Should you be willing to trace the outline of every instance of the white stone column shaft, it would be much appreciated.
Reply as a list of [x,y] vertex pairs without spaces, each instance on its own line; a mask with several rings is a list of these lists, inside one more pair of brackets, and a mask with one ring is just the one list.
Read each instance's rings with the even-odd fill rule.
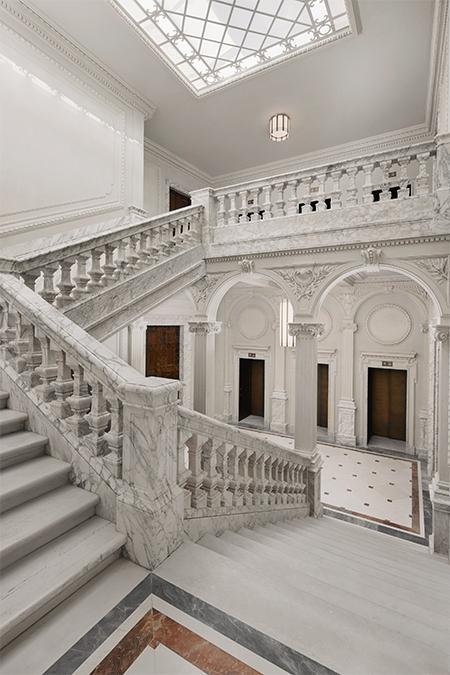
[[194,358],[193,379],[194,383],[193,400],[193,406],[196,411],[205,414],[207,407],[206,403],[207,393],[207,339],[209,334],[215,334],[219,332],[221,328],[221,322],[210,322],[202,320],[188,323],[189,331],[194,334]]
[[341,388],[340,399],[338,405],[338,421],[336,438],[337,442],[349,445],[356,445],[355,421],[356,411],[356,407],[354,399],[354,334],[357,329],[357,325],[351,320],[344,320],[342,324],[342,338],[340,360]]

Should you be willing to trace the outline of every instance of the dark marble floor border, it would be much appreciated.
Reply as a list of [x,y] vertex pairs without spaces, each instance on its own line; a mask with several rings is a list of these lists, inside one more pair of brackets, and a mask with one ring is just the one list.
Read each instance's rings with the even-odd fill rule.
[[428,546],[428,538],[403,530],[387,526],[373,520],[364,519],[363,517],[359,517],[348,512],[332,507],[324,506],[324,515],[334,518],[359,526],[396,537],[410,542],[425,546]]
[[293,675],[338,675],[335,672],[269,636],[163,579],[154,573],[150,573],[143,580],[48,669],[42,675],[70,675],[79,668],[132,613],[152,594],[163,600],[226,637]]

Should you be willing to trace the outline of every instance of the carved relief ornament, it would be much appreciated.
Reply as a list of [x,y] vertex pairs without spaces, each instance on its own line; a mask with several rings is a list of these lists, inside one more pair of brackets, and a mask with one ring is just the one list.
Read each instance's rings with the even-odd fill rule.
[[290,335],[299,338],[308,339],[319,338],[323,334],[324,330],[324,325],[319,323],[290,323],[288,327]]
[[188,322],[189,332],[202,335],[211,334],[217,334],[221,332],[222,322],[195,321],[193,322]]
[[330,273],[334,265],[316,265],[306,268],[297,268],[277,270],[278,274],[291,286],[296,297],[299,301],[312,299],[311,298],[321,282]]

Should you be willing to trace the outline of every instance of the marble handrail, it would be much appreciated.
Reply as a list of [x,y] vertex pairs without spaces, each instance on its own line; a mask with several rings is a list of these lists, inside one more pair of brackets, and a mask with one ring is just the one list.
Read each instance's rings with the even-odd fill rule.
[[96,455],[108,455],[110,465],[114,465],[119,476],[122,462],[122,446],[124,437],[132,437],[124,416],[124,406],[137,406],[141,409],[159,408],[177,403],[181,384],[177,381],[143,376],[55,308],[51,307],[20,280],[11,274],[0,273],[0,307],[1,311],[0,342],[5,359],[17,372],[26,374],[30,386],[36,389],[41,399],[49,403],[56,415],[61,419],[65,419],[76,435],[88,445]]
[[196,246],[200,242],[203,217],[203,206],[190,206],[175,211],[110,230],[100,232],[84,238],[32,254],[28,253],[12,258],[0,258],[0,272],[20,275],[28,287],[37,291],[42,298],[59,309],[63,309],[148,268],[172,255]]
[[[348,207],[430,194],[432,189],[432,177],[434,166],[435,146],[431,143],[421,143],[416,145],[313,167],[303,167],[297,171],[231,185],[211,191],[214,205],[209,227],[218,227],[238,225],[245,223]],[[196,202],[196,191],[191,195]]]
[[178,484],[185,492],[185,509],[224,508],[248,506],[305,504],[307,497],[307,480],[308,470],[311,465],[311,458],[298,452],[288,450],[276,444],[196,412],[178,407]]

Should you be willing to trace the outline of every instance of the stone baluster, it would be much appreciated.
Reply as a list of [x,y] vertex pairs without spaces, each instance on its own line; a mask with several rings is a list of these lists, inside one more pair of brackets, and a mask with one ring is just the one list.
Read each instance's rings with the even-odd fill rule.
[[60,279],[57,285],[59,292],[55,299],[55,304],[57,308],[62,309],[72,302],[71,294],[74,287],[71,276],[71,270],[75,259],[69,258],[60,261]]
[[267,220],[272,218],[272,203],[271,198],[272,186],[269,184],[262,187],[262,202],[263,216],[263,220]]
[[273,214],[275,218],[285,216],[284,206],[285,208],[284,195],[284,183],[278,183],[273,186],[274,194],[274,214]]
[[113,274],[114,281],[119,281],[124,279],[127,275],[126,266],[127,265],[126,258],[126,242],[124,239],[120,239],[117,243],[117,254],[115,264],[115,270]]
[[15,326],[17,317],[14,309],[8,302],[4,301],[0,298],[1,321],[0,326],[0,342],[2,358],[7,361],[11,347],[13,349],[15,334]]
[[248,218],[247,217],[248,212],[247,195],[247,190],[243,190],[238,193],[240,198],[241,204],[239,211],[239,215],[238,219],[240,224],[247,222]]
[[42,331],[36,330],[36,336],[40,343],[42,358],[41,363],[36,370],[42,383],[35,387],[41,399],[46,402],[54,401],[55,395],[55,388],[54,383],[57,377],[56,353],[51,349],[51,341]]
[[228,224],[230,225],[234,225],[238,224],[239,220],[239,211],[236,204],[237,194],[234,192],[229,193],[229,201]]
[[410,157],[402,157],[397,160],[399,167],[399,184],[398,199],[404,199],[410,196],[408,185],[410,184],[410,180],[408,176],[408,169],[411,162]]
[[114,283],[114,274],[116,267],[114,263],[114,256],[115,244],[106,244],[104,248],[104,263],[102,266],[103,275],[100,280],[103,287],[108,287]]
[[418,175],[415,181],[415,195],[427,195],[430,191],[429,178],[427,165],[430,156],[430,152],[426,152],[417,154],[418,168]]
[[390,185],[390,179],[389,175],[392,164],[392,160],[384,160],[379,162],[380,167],[383,175],[381,187],[380,201],[386,201],[391,200],[392,196],[389,189]]
[[14,337],[13,344],[11,345],[13,354],[14,355],[13,366],[17,373],[21,373],[25,371],[27,366],[27,355],[29,350],[29,346],[31,325],[26,320],[20,312],[16,312],[15,332]]
[[295,215],[299,212],[298,209],[299,200],[298,195],[298,190],[299,180],[295,179],[291,180],[287,183],[287,193],[288,195],[287,200],[286,211],[286,215]]
[[184,493],[184,508],[190,508],[191,504],[191,491],[186,487],[188,479],[191,475],[191,473],[188,467],[189,463],[187,440],[192,437],[192,432],[184,429],[178,428],[177,453],[177,483]]
[[87,284],[88,292],[95,292],[103,288],[101,281],[103,275],[103,271],[100,265],[100,261],[102,254],[102,249],[93,249],[91,252],[91,265],[88,271],[88,275],[90,279]]
[[342,173],[341,169],[336,169],[331,172],[332,183],[331,200],[331,209],[338,209],[342,207],[342,192],[340,186],[340,181]]
[[317,175],[318,187],[317,199],[318,201],[316,208],[316,211],[319,212],[326,211],[327,207],[325,200],[325,187],[326,173],[321,173]]
[[229,454],[234,446],[229,443],[222,443],[217,450],[217,468],[219,475],[217,486],[220,493],[220,506],[230,506],[232,495],[228,488],[230,483],[228,467],[229,461]]
[[35,291],[36,282],[38,278],[42,275],[40,270],[29,270],[21,274],[24,281],[25,285],[33,291]]
[[69,404],[73,414],[67,418],[67,422],[78,437],[86,435],[89,431],[89,425],[86,416],[90,409],[91,403],[91,397],[88,390],[88,385],[84,377],[84,369],[76,363],[73,367],[73,392],[71,396],[67,398],[67,403]]
[[254,468],[255,492],[254,497],[255,505],[262,505],[266,502],[264,501],[265,489],[265,462],[267,457],[264,453],[260,453],[255,459]]
[[43,275],[43,285],[42,290],[38,293],[44,300],[51,304],[53,304],[55,300],[57,293],[55,289],[54,282],[54,275],[56,271],[57,267],[53,265],[48,264],[42,271]]
[[243,501],[243,505],[247,506],[252,504],[252,496],[249,490],[249,455],[249,451],[245,448],[240,451],[238,462],[238,470],[240,487],[240,491],[242,495]]
[[134,235],[128,238],[128,246],[126,270],[127,275],[131,275],[135,273],[139,268],[138,262],[139,260],[139,256],[136,249],[138,244],[139,238]]
[[185,233],[187,226],[187,218],[180,218],[176,221],[175,248],[181,250],[186,242],[185,239]]
[[76,284],[71,293],[72,299],[77,300],[84,297],[88,294],[88,290],[87,286],[90,278],[86,271],[87,261],[89,257],[89,253],[80,253],[76,258],[76,270],[73,279]]
[[191,493],[191,506],[195,509],[200,509],[206,507],[207,501],[207,493],[202,488],[204,479],[206,474],[202,467],[202,458],[203,446],[209,439],[194,433],[186,442],[188,449],[189,465],[190,475],[187,480],[186,484]]
[[358,167],[347,167],[346,172],[348,179],[346,194],[346,207],[351,207],[357,205],[357,197],[356,176],[358,172]]
[[168,256],[170,253],[170,245],[168,241],[168,235],[169,237],[168,229],[168,225],[163,223],[158,229],[159,240],[158,241],[159,254],[162,256]]
[[65,351],[59,350],[56,353],[56,377],[52,384],[55,396],[55,400],[51,402],[51,407],[55,415],[60,419],[64,419],[73,413],[68,402],[69,397],[73,394],[73,381],[70,368],[67,364]]
[[240,450],[235,444],[228,455],[228,471],[230,476],[228,489],[231,493],[231,505],[235,507],[243,505],[243,496],[240,489],[239,464],[239,458]]
[[312,198],[311,193],[312,176],[308,176],[303,178],[301,182],[301,187],[302,195],[300,198],[300,202],[303,203],[301,214],[310,213],[312,210],[311,202]]
[[220,506],[221,498],[221,494],[218,487],[219,476],[217,472],[217,452],[218,448],[221,444],[221,442],[213,438],[205,444],[204,449],[205,470],[206,474],[203,483],[203,488],[207,495],[207,506],[213,508]]
[[104,459],[107,463],[114,476],[118,478],[122,478],[122,461],[123,439],[123,405],[121,400],[114,395],[114,392],[108,392],[107,397],[110,413],[110,429],[104,435],[107,445],[107,454],[105,454]]
[[249,212],[251,213],[250,217],[250,221],[255,222],[260,220],[260,216],[259,209],[260,211],[259,202],[259,192],[260,192],[259,188],[254,188],[256,189],[251,190],[250,195]]
[[363,193],[363,204],[370,204],[374,202],[373,195],[373,189],[372,178],[374,166],[373,162],[363,165],[364,176]]
[[84,440],[97,456],[106,454],[108,451],[108,444],[104,434],[109,425],[111,416],[106,407],[106,401],[103,389],[103,385],[94,378],[91,385],[91,405],[90,412],[85,416],[89,426],[90,433],[85,436]]
[[217,198],[217,226],[220,227],[227,225],[226,219],[225,200],[225,195],[219,195]]
[[156,243],[157,241],[157,232],[156,228],[152,228],[147,232],[146,245],[146,249],[147,257],[151,264],[157,263],[158,259],[158,255],[159,251]]
[[23,353],[23,357],[25,360],[25,369],[28,374],[28,382],[31,387],[34,387],[40,383],[40,376],[38,370],[37,370],[42,362],[42,355],[41,346],[37,336],[37,330],[35,326],[24,319],[24,338],[26,335],[27,343],[27,350]]
[[257,475],[257,456],[255,452],[248,451],[248,455],[247,474],[248,472],[247,490],[249,497],[249,505],[255,505],[257,501],[257,484],[258,480]]

